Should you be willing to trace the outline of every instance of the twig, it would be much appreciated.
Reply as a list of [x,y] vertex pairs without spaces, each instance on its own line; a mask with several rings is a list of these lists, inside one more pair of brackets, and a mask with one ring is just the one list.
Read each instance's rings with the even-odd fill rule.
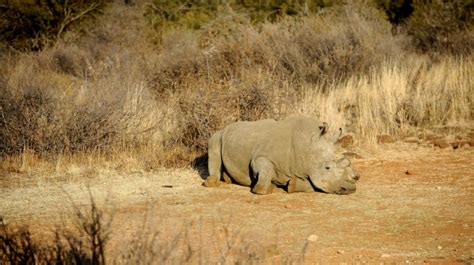
[[61,35],[67,26],[68,26],[75,21],[80,19],[89,13],[97,9],[102,3],[102,1],[90,3],[92,4],[87,8],[74,16],[72,16],[72,12],[70,8],[68,8],[68,1],[66,0],[64,6],[64,10],[63,10],[65,17],[62,22],[57,34],[56,38],[57,42],[60,39]]

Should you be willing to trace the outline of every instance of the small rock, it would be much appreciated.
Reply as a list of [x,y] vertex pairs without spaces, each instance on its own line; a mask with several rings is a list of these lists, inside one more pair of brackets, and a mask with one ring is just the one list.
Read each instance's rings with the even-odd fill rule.
[[405,138],[403,141],[407,143],[420,143],[420,140],[416,137],[407,137],[409,138]]
[[342,137],[336,142],[343,148],[346,148],[352,145],[354,141],[352,135],[346,135]]
[[440,147],[438,148],[444,149],[448,147],[450,147],[450,146],[446,140],[441,138],[442,139],[437,139],[430,142],[433,143],[435,147]]
[[468,142],[463,140],[457,140],[450,142],[450,144],[453,148],[454,149],[460,148],[466,145],[468,145]]
[[405,172],[406,175],[413,175],[413,173],[411,171],[407,170]]
[[439,190],[442,188],[439,186],[437,186],[436,189]]
[[340,254],[344,254],[344,250],[337,250],[337,253]]
[[440,250],[444,247],[441,246],[437,246],[437,249]]
[[352,158],[359,159],[364,158],[358,154],[354,152],[344,152],[343,154],[345,158]]
[[423,138],[427,141],[431,141],[429,142],[433,141],[443,138],[442,136],[435,134],[429,134],[427,135]]
[[377,141],[379,144],[394,143],[395,141],[395,140],[392,136],[388,135],[379,135],[381,136],[377,136]]
[[381,253],[381,258],[389,258],[390,256],[390,254],[383,253],[382,255]]
[[319,238],[320,237],[314,234],[311,235],[306,239],[311,242],[315,242],[318,241]]
[[470,146],[474,146],[474,132],[471,132],[467,134],[467,142],[468,142]]

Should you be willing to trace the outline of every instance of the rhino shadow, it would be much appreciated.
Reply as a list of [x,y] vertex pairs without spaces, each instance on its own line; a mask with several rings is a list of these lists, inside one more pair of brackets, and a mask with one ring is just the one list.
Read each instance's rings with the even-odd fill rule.
[[209,175],[208,166],[208,153],[205,153],[195,158],[191,163],[191,167],[198,172],[199,176],[200,174],[201,179],[205,180]]

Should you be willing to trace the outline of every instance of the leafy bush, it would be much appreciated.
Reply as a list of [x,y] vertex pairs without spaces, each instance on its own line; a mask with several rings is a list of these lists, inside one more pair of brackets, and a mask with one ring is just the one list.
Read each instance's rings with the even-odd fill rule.
[[417,51],[426,52],[431,54],[448,53],[458,55],[465,55],[471,53],[474,42],[474,3],[471,1],[458,0],[450,1],[436,0],[432,1],[422,0],[399,0],[395,1],[379,0],[374,0],[378,5],[387,15],[390,22],[404,30],[412,37],[412,44]]
[[53,42],[60,38],[62,33],[72,25],[84,19],[92,16],[100,12],[104,8],[106,0],[82,0],[78,1],[56,0],[41,0],[39,1],[15,1],[13,2],[7,0],[5,5],[0,3],[0,41],[16,49],[23,50],[39,50],[45,47],[49,43]]
[[408,33],[413,37],[414,45],[422,51],[427,52],[435,52],[459,54],[470,54],[474,46],[474,2],[461,0],[446,1],[438,0],[429,1],[423,0],[413,0],[413,14],[408,18],[407,23]]
[[168,27],[180,26],[195,29],[200,29],[205,24],[216,18],[223,10],[230,9],[233,13],[237,13],[248,18],[254,23],[269,22],[273,22],[285,16],[309,15],[315,13],[324,7],[332,5],[334,1],[320,0],[298,0],[294,1],[276,0],[258,1],[260,0],[246,0],[242,1],[236,0],[227,1],[197,0],[154,0],[148,5],[145,15],[151,26],[160,31]]
[[396,25],[399,25],[405,22],[406,18],[410,16],[413,11],[412,0],[375,0],[375,2],[386,14],[390,22]]

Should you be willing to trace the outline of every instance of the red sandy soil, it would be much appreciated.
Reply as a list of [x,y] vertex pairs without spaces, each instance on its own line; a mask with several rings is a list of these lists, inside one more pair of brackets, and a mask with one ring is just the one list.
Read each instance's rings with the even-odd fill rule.
[[[474,260],[474,148],[443,149],[396,143],[383,145],[368,158],[353,159],[353,165],[362,175],[354,194],[342,196],[319,193],[302,193],[288,194],[281,190],[269,195],[261,196],[250,193],[249,188],[235,185],[223,185],[217,188],[206,188],[201,185],[202,181],[197,171],[190,169],[165,170],[158,172],[111,172],[97,171],[86,178],[78,176],[55,181],[47,178],[35,184],[19,184],[21,176],[10,176],[11,185],[3,183],[1,212],[8,224],[19,225],[27,224],[35,234],[45,234],[53,228],[71,220],[66,210],[72,201],[77,205],[87,205],[87,184],[99,205],[114,213],[107,253],[110,259],[118,260],[134,246],[133,238],[150,243],[147,248],[160,250],[158,256],[150,257],[150,251],[139,258],[159,262],[168,248],[171,253],[165,263],[182,263],[186,254],[190,254],[189,263],[232,263],[236,262],[313,264],[320,263],[394,263],[471,264]],[[150,239],[157,232],[156,240]],[[84,174],[74,172],[69,175]]]

